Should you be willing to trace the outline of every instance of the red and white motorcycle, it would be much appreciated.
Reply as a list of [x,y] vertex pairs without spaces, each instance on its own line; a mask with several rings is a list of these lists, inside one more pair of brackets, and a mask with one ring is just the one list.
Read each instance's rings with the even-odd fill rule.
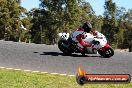
[[103,57],[109,58],[110,57],[114,55],[114,51],[110,45],[108,44],[106,39],[104,35],[102,33],[100,37],[96,37],[89,33],[84,34],[86,35],[84,39],[84,40],[86,43],[90,43],[94,44],[90,47],[85,47],[85,51],[84,52],[80,52],[80,51],[76,46],[76,44],[72,42],[70,38],[68,38],[66,34],[64,36],[63,34],[59,37],[61,37],[59,41],[58,42],[58,48],[65,54],[80,53],[83,55],[88,54],[99,54]]

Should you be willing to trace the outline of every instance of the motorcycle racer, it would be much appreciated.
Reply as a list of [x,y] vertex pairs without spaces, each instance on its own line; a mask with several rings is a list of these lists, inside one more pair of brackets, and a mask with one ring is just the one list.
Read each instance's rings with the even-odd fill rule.
[[58,42],[58,47],[60,50],[61,51],[65,54],[67,55],[71,55],[73,53],[80,53],[84,56],[87,56],[84,54],[99,54],[103,57],[108,58],[114,55],[114,51],[110,45],[108,44],[106,39],[104,35],[101,33],[92,28],[92,26],[89,26],[91,27],[88,26],[92,24],[89,24],[87,21],[83,26],[79,28],[70,35],[68,39],[66,39],[62,37],[60,39]]
[[72,40],[73,41],[77,44],[77,48],[81,51],[83,52],[85,48],[85,47],[89,47],[93,45],[91,43],[87,43],[83,40],[86,36],[85,33],[90,33],[91,29],[92,29],[92,25],[88,22],[87,22],[85,23],[84,23],[82,27],[78,28],[77,30],[72,33],[70,37]]

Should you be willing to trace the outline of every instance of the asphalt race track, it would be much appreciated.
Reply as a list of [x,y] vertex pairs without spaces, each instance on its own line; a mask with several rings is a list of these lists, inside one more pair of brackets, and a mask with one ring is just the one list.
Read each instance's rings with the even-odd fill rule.
[[74,75],[77,73],[77,69],[79,66],[83,67],[86,71],[87,73],[94,74],[104,74],[108,73],[117,74],[128,74],[132,75],[132,52],[123,52],[115,51],[115,55],[113,57],[109,58],[103,58],[98,55],[91,54],[86,56],[87,57],[82,57],[81,54],[74,54],[71,56],[66,56],[58,49],[57,45],[53,45],[35,44],[29,44],[16,42],[6,41],[0,41],[0,67],[15,68],[23,69],[32,70],[44,71],[54,73],[69,74]]

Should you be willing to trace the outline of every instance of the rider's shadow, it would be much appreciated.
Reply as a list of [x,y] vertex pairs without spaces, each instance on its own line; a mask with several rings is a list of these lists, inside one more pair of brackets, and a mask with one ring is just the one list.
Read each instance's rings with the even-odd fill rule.
[[44,52],[41,54],[39,55],[47,55],[56,56],[60,56],[58,55],[64,56],[64,54],[59,52]]
[[66,54],[58,52],[44,52],[41,54],[39,55],[44,55],[57,56],[65,56],[78,57],[84,57],[84,56],[76,54],[69,54],[71,55],[67,54]]
[[78,57],[99,57],[101,56],[90,55],[86,55],[76,54],[72,54],[70,55],[59,52],[44,52],[41,54],[39,55],[44,55],[57,56],[65,56]]
[[85,54],[87,55],[75,54],[70,55],[73,57],[102,57],[100,56],[95,55],[91,55]]

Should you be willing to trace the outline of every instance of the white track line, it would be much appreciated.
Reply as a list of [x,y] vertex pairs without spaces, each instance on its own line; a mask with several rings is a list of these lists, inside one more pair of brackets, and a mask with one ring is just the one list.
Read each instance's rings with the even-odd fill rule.
[[19,71],[22,69],[15,69],[13,70]]
[[19,70],[26,72],[39,73],[47,74],[48,73],[53,75],[57,75],[66,76],[75,77],[75,75],[71,75],[65,74],[55,73],[43,72],[30,70],[25,70],[12,68],[0,67],[0,69],[5,69],[10,70],[21,71]]
[[65,76],[68,74],[61,74],[59,75]]
[[69,75],[67,76],[74,77],[75,77],[75,75]]
[[9,70],[14,69],[12,68],[5,68]]
[[55,75],[60,74],[58,73],[49,73]]
[[2,69],[6,67],[0,67]]
[[31,72],[33,70],[22,70],[26,72]]
[[31,71],[34,73],[39,73],[41,71]]
[[49,73],[47,72],[41,72],[39,73],[45,74]]

